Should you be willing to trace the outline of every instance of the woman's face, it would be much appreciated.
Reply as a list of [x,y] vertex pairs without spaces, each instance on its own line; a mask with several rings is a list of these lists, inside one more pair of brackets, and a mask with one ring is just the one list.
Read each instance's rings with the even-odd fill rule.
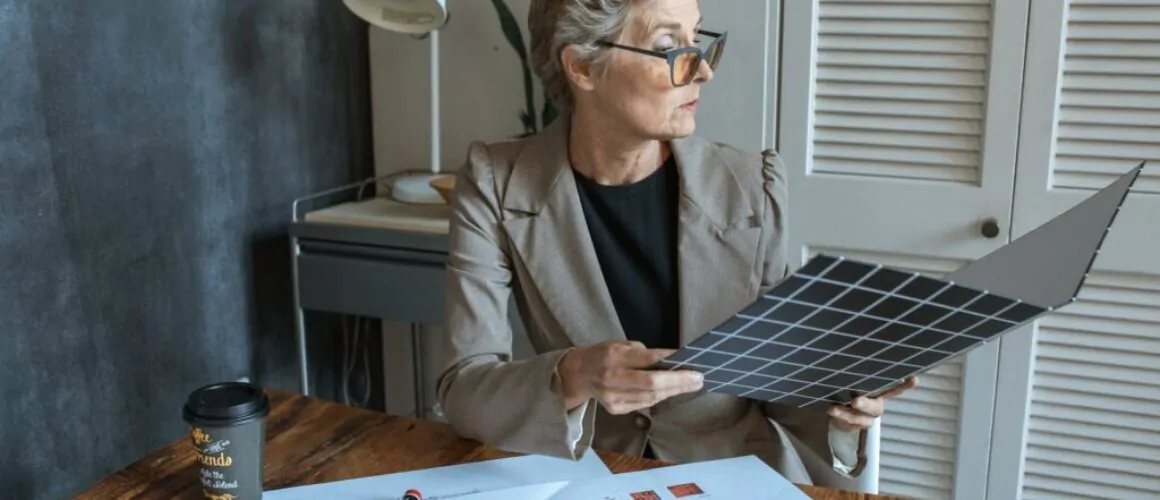
[[[700,85],[713,77],[707,63],[701,63],[696,75],[688,85],[674,86],[669,65],[665,59],[624,49],[609,47],[607,66],[603,73],[596,73],[583,83],[582,92],[589,95],[577,100],[577,106],[594,106],[600,114],[607,115],[627,128],[627,132],[649,138],[665,140],[692,134],[695,128],[695,116],[699,95]],[[659,52],[664,52],[676,48],[694,46],[701,20],[698,0],[655,0],[639,5],[632,21],[615,44]]]

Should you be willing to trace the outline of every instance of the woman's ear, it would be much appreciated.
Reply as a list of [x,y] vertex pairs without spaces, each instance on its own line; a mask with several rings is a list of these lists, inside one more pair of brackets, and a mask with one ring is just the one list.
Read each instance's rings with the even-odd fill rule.
[[578,48],[570,44],[563,47],[560,57],[561,61],[561,65],[565,74],[576,90],[581,91],[590,91],[594,89],[596,81],[592,63],[578,56]]

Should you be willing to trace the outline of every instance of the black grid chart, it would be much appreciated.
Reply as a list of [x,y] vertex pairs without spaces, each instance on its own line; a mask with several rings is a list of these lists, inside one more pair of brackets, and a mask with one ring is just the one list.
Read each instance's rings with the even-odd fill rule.
[[820,402],[849,403],[853,393],[874,395],[895,385],[903,379],[936,366],[1045,313],[1049,309],[917,274],[833,256],[819,255],[752,304],[660,363],[660,369],[694,369],[705,374],[704,390],[797,406]]

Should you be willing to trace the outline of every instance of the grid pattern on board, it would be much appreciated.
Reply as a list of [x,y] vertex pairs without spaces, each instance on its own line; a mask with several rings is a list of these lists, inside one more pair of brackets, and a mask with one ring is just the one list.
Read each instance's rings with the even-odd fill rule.
[[848,403],[854,393],[874,395],[895,385],[903,379],[936,366],[1041,315],[1049,309],[917,274],[833,256],[819,255],[752,304],[661,362],[662,369],[694,369],[705,374],[704,390],[797,406],[821,402]]

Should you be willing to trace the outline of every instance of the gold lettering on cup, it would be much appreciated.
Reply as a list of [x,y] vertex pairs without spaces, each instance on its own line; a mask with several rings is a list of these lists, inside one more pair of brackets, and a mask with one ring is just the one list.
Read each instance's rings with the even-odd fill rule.
[[195,453],[199,462],[204,466],[229,468],[232,464],[232,457],[226,455],[225,450],[229,444],[228,440],[215,441],[209,434],[202,429],[194,427],[191,432],[192,439],[195,445]]

